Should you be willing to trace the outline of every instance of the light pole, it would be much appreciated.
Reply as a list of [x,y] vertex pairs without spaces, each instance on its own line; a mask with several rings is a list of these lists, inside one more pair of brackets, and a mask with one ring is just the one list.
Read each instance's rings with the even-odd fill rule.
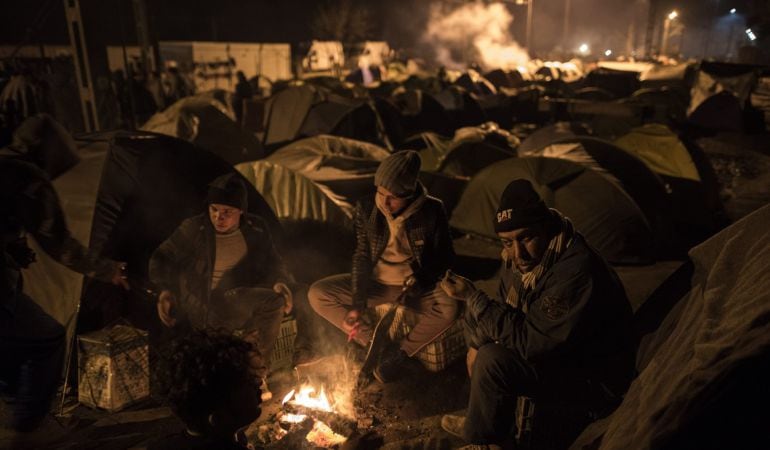
[[672,10],[666,17],[664,24],[662,40],[660,53],[663,57],[666,53],[667,45],[669,37],[670,28],[671,22],[677,18],[678,14],[676,10]]

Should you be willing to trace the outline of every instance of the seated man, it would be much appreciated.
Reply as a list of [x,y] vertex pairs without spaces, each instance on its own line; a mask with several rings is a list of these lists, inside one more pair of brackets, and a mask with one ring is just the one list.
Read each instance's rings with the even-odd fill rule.
[[498,301],[490,299],[467,279],[449,273],[440,286],[452,297],[466,302],[464,325],[469,346],[468,361],[471,386],[467,417],[443,416],[442,426],[446,431],[462,437],[477,448],[497,448],[509,439],[513,424],[517,396],[524,395],[537,399],[545,396],[572,399],[592,411],[606,412],[618,402],[633,373],[633,353],[631,349],[631,309],[621,282],[605,261],[573,227],[569,219],[545,205],[527,180],[518,179],[511,182],[503,192],[494,223],[495,229],[503,244],[503,266]]
[[164,391],[171,409],[182,421],[186,428],[183,434],[173,435],[150,445],[149,449],[235,449],[246,448],[246,443],[236,438],[236,433],[257,419],[261,413],[258,389],[253,369],[262,363],[253,364],[260,359],[252,345],[227,333],[195,331],[175,340],[166,354],[158,376],[165,387]]
[[[236,174],[226,174],[214,180],[210,185],[207,200],[209,212],[185,220],[171,236],[156,249],[150,261],[150,278],[161,290],[157,306],[159,316],[164,325],[183,329],[223,328],[240,334],[256,344],[266,364],[269,362],[272,350],[279,333],[282,318],[292,310],[292,293],[287,284],[291,281],[277,252],[266,225],[260,217],[245,212],[247,205],[247,192],[244,184]],[[266,377],[267,367],[263,367],[259,374]]]
[[406,286],[410,286],[405,292],[405,305],[417,313],[417,324],[397,347],[384,352],[374,372],[375,377],[382,383],[393,381],[401,371],[403,363],[451,326],[459,310],[456,301],[448,297],[436,284],[440,276],[448,269],[454,254],[445,211],[441,201],[427,195],[426,188],[417,180],[421,162],[418,154],[413,151],[403,151],[391,155],[381,163],[375,175],[374,184],[378,187],[373,203],[358,203],[355,215],[355,225],[357,244],[353,259],[352,273],[332,276],[318,281],[311,286],[308,297],[313,309],[332,324],[353,337],[360,345],[367,346],[372,336],[372,330],[362,322],[362,312],[365,308],[396,301]]

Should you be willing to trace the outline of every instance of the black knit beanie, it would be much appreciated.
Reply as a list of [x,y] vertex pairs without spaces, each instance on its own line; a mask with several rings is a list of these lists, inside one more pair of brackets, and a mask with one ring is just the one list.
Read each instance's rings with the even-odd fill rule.
[[231,173],[220,176],[210,183],[207,198],[207,205],[212,203],[228,205],[246,211],[248,203],[247,200],[247,191],[243,181],[239,178],[237,174]]
[[546,221],[552,217],[550,211],[538,194],[533,188],[529,180],[521,179],[516,179],[509,183],[502,194],[499,207],[494,218],[494,227],[496,232],[503,232],[523,228]]
[[414,193],[416,189],[421,162],[419,154],[411,150],[406,151],[400,151],[389,156],[381,162],[375,174],[374,181],[375,186],[381,186],[397,196],[404,197],[409,196]]

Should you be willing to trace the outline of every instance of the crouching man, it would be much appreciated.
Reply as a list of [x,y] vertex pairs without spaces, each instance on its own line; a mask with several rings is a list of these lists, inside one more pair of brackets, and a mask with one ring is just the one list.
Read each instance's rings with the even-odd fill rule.
[[464,326],[469,346],[468,365],[471,382],[470,398],[466,417],[444,416],[441,426],[447,431],[463,438],[474,448],[498,448],[511,439],[517,395],[527,396],[538,400],[555,399],[601,414],[617,404],[633,374],[633,354],[631,350],[631,309],[623,287],[616,274],[575,229],[569,219],[545,205],[528,181],[519,179],[511,182],[504,191],[494,221],[495,229],[503,245],[502,256],[504,262],[497,302],[489,298],[468,280],[450,273],[440,284],[447,294],[466,303]]
[[446,214],[441,201],[428,195],[418,178],[421,160],[415,151],[403,151],[391,155],[381,163],[375,175],[374,184],[378,188],[373,202],[358,203],[355,214],[356,248],[353,258],[352,273],[332,276],[318,281],[311,286],[308,296],[313,309],[332,324],[351,336],[361,345],[367,346],[372,336],[372,328],[362,321],[362,313],[365,308],[397,301],[406,285],[405,306],[416,313],[416,325],[400,344],[383,353],[374,371],[375,378],[384,383],[397,379],[406,361],[451,326],[457,315],[458,305],[436,284],[440,277],[449,267],[454,254]]
[[183,333],[191,329],[221,328],[243,335],[248,341],[255,342],[265,364],[258,373],[265,378],[272,350],[279,333],[282,318],[292,310],[292,293],[288,286],[291,280],[276,249],[265,222],[258,216],[246,213],[247,193],[244,183],[234,174],[227,174],[216,179],[210,184],[207,198],[208,212],[185,220],[171,236],[156,249],[150,261],[150,278],[161,290],[157,307],[160,320],[168,327],[174,327]]

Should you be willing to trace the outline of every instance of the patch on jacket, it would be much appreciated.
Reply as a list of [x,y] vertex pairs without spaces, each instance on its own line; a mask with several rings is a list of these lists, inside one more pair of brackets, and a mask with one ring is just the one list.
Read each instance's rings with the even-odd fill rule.
[[541,306],[541,310],[548,319],[553,320],[557,320],[566,315],[569,311],[569,304],[566,299],[552,296],[546,296],[542,299]]

